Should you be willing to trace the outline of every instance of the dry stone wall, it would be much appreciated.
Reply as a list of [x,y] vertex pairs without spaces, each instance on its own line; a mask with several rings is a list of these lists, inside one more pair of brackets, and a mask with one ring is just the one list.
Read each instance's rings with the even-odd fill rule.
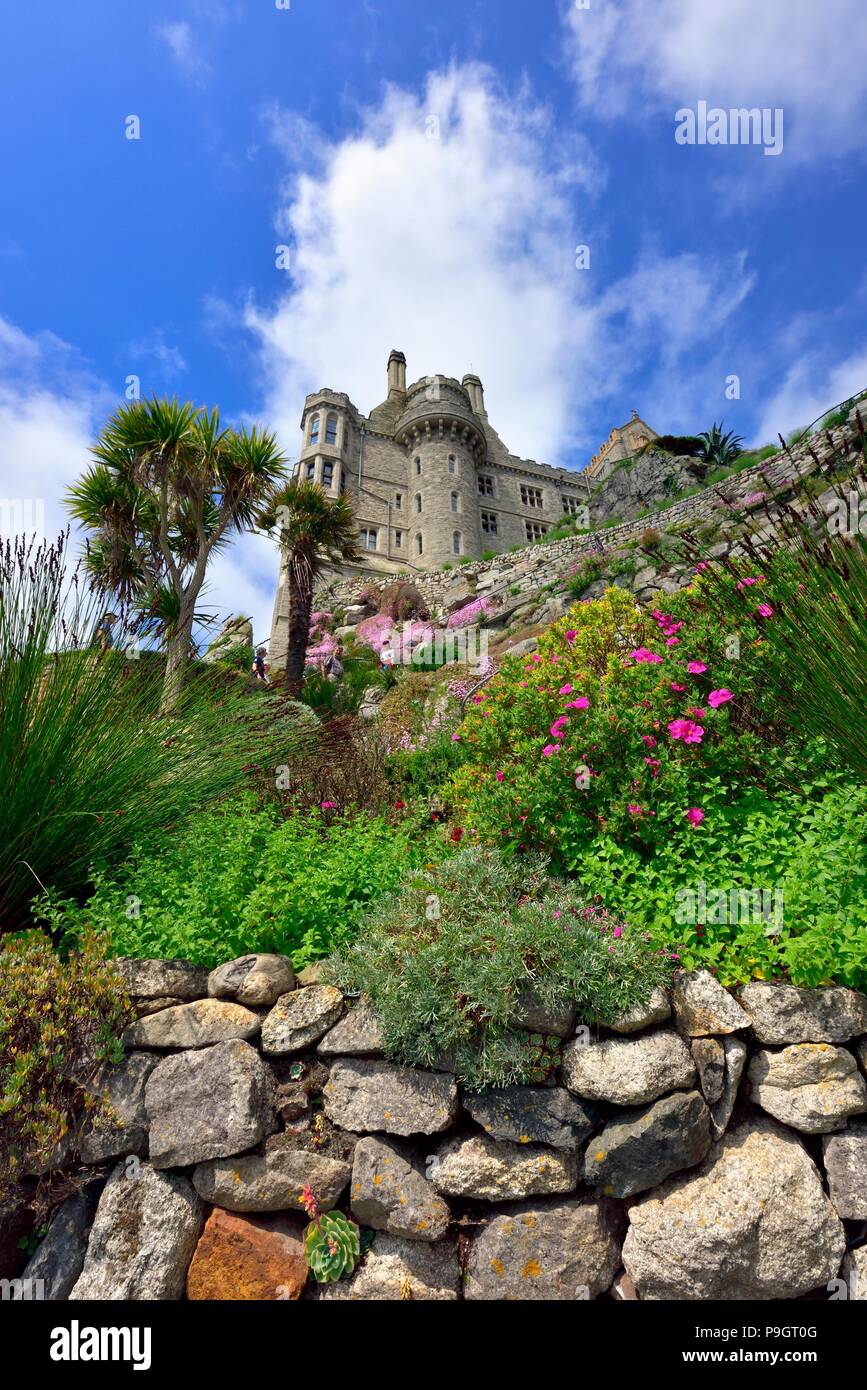
[[[606,1030],[569,1017],[528,1019],[528,1025],[557,1039],[559,1060],[544,1083],[469,1094],[444,1062],[438,1071],[397,1065],[385,1057],[382,1030],[368,1001],[345,998],[310,968],[296,979],[286,958],[251,954],[208,974],[180,961],[120,961],[140,1018],[126,1032],[126,1056],[103,1077],[100,1093],[111,1101],[83,1137],[79,1155],[94,1180],[58,1209],[25,1272],[52,1299],[584,1300],[794,1299],[808,1294],[867,1299],[862,1238],[867,1211],[867,996],[842,988],[801,989],[758,981],[728,992],[707,972],[686,973]],[[366,1231],[365,1253],[353,1276],[327,1287],[311,1281],[304,1258],[301,1192],[307,1185],[323,1210],[340,1207]]]

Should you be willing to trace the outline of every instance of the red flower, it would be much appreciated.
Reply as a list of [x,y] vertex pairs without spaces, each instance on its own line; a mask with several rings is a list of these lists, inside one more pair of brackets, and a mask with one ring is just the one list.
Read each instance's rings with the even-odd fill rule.
[[462,827],[454,827],[450,837],[453,842],[460,843],[464,833]]

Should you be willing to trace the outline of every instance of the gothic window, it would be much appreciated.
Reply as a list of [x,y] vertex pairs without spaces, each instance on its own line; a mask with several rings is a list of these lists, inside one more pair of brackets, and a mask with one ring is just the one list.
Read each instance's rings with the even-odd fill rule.
[[454,531],[452,539],[453,545],[453,553],[459,556],[461,553],[461,533],[458,531]]
[[490,535],[496,535],[498,531],[496,515],[482,510],[481,515],[481,527],[483,532]]
[[448,455],[448,472],[452,475],[456,473],[456,460],[454,455]]
[[485,496],[494,496],[493,478],[486,475],[480,475],[478,479],[478,487],[480,495]]
[[541,509],[543,505],[543,498],[541,489],[531,486],[522,484],[520,487],[520,494],[522,505]]
[[450,496],[451,511],[456,514],[459,510],[459,498],[457,492],[452,492]]
[[421,474],[422,470],[422,466],[420,457],[415,457],[415,471],[417,476]]
[[320,433],[320,417],[318,413],[311,418],[310,433],[310,444],[318,444]]
[[415,509],[416,513],[422,513],[422,499],[421,494],[415,494]]
[[423,551],[423,539],[420,533],[416,535],[416,550],[418,555],[422,555]]
[[325,443],[331,445],[336,445],[337,441],[338,420],[335,414],[328,414],[326,421],[326,430]]
[[378,534],[376,529],[362,528],[359,533],[359,538],[360,548],[363,550],[375,551],[377,547]]

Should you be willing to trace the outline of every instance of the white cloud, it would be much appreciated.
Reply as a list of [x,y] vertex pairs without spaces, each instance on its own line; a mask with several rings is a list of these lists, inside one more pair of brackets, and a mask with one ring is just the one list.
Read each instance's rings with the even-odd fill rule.
[[154,31],[157,37],[168,49],[173,60],[182,73],[192,81],[200,83],[209,75],[210,65],[204,56],[199,42],[189,22],[185,20],[181,20],[157,25]]
[[165,377],[171,379],[184,374],[188,369],[188,364],[179,348],[168,343],[163,330],[159,328],[145,338],[130,343],[129,351],[134,357],[151,359]]
[[[71,524],[71,552],[79,552],[84,534],[71,522],[63,500],[68,489],[91,464],[90,445],[105,419],[118,405],[118,395],[95,375],[75,348],[48,331],[31,335],[0,317],[0,539],[6,540],[10,532],[34,534],[53,540]],[[217,614],[218,623],[204,638],[214,634],[225,616],[240,612],[253,617],[256,638],[268,635],[279,561],[274,543],[258,536],[243,536],[212,561],[200,609]]]
[[867,342],[862,347],[835,364],[830,364],[817,352],[804,354],[792,363],[779,390],[766,406],[755,436],[757,441],[775,441],[780,432],[785,438],[793,429],[808,425],[837,404],[864,390],[867,385]]
[[[246,322],[260,337],[268,383],[268,414],[293,451],[304,394],[325,383],[346,390],[364,412],[385,398],[385,362],[392,346],[407,353],[409,380],[437,371],[459,377],[472,369],[484,379],[491,418],[514,451],[550,460],[559,452],[569,432],[574,383],[579,380],[593,322],[573,260],[577,236],[568,191],[589,178],[590,164],[578,149],[553,140],[547,114],[522,95],[506,98],[486,69],[470,66],[431,75],[421,97],[389,87],[380,108],[362,114],[359,131],[338,144],[324,147],[308,129],[302,145],[308,168],[291,172],[274,239],[292,246],[292,275],[275,309],[250,305]],[[271,132],[290,162],[298,159],[297,123],[270,112]]]
[[675,109],[704,99],[715,106],[782,107],[785,113],[785,151],[797,162],[824,159],[863,149],[863,128],[867,112],[867,32],[863,0],[713,0],[594,0],[590,9],[565,8],[567,51],[583,102],[601,116],[626,116],[636,123],[646,120],[648,111],[670,108],[673,123]]

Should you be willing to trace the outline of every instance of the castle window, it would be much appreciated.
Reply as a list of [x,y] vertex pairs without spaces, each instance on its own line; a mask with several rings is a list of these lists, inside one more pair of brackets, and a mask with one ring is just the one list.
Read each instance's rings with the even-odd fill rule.
[[319,442],[320,428],[320,417],[318,413],[311,418],[310,433],[310,444],[316,444]]
[[309,460],[306,466],[306,480],[313,482],[315,474],[315,460]]
[[456,473],[456,460],[454,455],[448,455],[448,472],[452,475]]
[[421,494],[415,494],[415,509],[416,513],[422,513],[422,499]]
[[538,508],[542,508],[543,504],[543,497],[541,489],[531,486],[522,484],[520,487],[520,493],[521,503],[526,506]]
[[579,511],[583,510],[582,504],[577,496],[569,495],[564,494],[562,498],[563,512],[568,515],[576,515]]
[[422,470],[422,466],[420,457],[415,457],[415,466],[416,476],[421,475]]
[[450,496],[451,511],[456,514],[459,509],[459,498],[457,492],[452,492]]
[[528,521],[525,521],[525,531],[527,540],[532,542],[542,539],[548,530],[547,524]]
[[485,496],[494,496],[493,478],[486,475],[480,475],[478,479],[478,487],[480,495]]
[[483,532],[490,535],[494,535],[498,534],[497,518],[495,514],[489,512],[481,511],[481,527]]
[[337,439],[338,420],[336,415],[328,414],[326,421],[326,428],[325,443],[331,445],[336,445]]
[[376,551],[377,545],[378,534],[376,529],[362,528],[359,532],[359,543],[362,550]]
[[333,483],[334,469],[334,464],[330,461],[323,461],[322,483],[325,488],[331,488]]
[[416,550],[418,555],[422,555],[423,551],[423,536],[419,533],[416,537]]
[[395,544],[396,548],[402,548],[403,540],[403,534],[402,530],[395,530]]
[[452,538],[453,544],[453,552],[456,556],[461,554],[461,534],[459,531],[455,531]]
[[340,471],[340,478],[339,491],[342,496],[346,492],[346,477],[342,469]]
[[402,510],[402,493],[399,492],[395,494],[394,505],[396,510]]

